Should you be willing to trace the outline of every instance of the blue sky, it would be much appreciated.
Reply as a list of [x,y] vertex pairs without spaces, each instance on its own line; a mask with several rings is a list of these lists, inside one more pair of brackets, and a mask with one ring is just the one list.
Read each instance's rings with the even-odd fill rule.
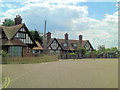
[[23,2],[6,2],[2,3],[2,13],[0,16],[2,17],[2,21],[6,18],[14,19],[16,15],[21,15],[21,16],[23,19],[23,23],[25,23],[30,31],[31,28],[32,30],[36,29],[40,32],[43,32],[44,28],[44,22],[46,19],[47,23],[47,31],[49,31],[52,33],[52,37],[63,38],[64,38],[64,35],[66,32],[69,33],[69,39],[78,39],[78,35],[82,34],[84,39],[90,40],[95,49],[96,47],[97,49],[98,45],[104,45],[107,47],[118,46],[118,30],[117,25],[118,17],[117,10],[118,12],[117,2],[82,2],[85,0],[63,0],[65,1],[59,0],[35,0],[35,2],[30,3],[30,0],[27,0]]
[[102,20],[107,12],[107,14],[112,14],[110,15],[114,14],[114,12],[118,11],[118,7],[116,5],[119,3],[117,2],[82,2],[84,3],[79,3],[76,5],[87,6],[88,8],[88,13],[89,11],[88,16],[93,18],[96,19]]
[[[119,3],[117,2],[81,2],[76,4],[78,5],[76,6],[87,6],[88,8],[88,17],[90,17],[96,19],[102,20],[107,12],[108,15],[109,14],[114,14],[114,12],[118,11],[118,7],[116,5]],[[16,8],[24,7],[23,3],[22,5],[21,2],[3,2],[2,5],[7,4],[13,4],[11,5],[16,6]],[[2,7],[2,11],[4,12],[8,10],[10,8],[6,6],[4,7]],[[33,3],[35,2],[30,2]],[[55,2],[54,4],[56,4]]]

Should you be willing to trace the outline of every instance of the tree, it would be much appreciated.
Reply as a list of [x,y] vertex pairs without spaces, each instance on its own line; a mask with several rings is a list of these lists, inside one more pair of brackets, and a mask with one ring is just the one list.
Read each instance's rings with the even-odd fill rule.
[[2,26],[10,26],[15,25],[15,22],[12,20],[7,18],[2,22]]
[[117,47],[111,47],[111,50],[115,52],[118,52],[119,50],[118,51]]
[[100,57],[102,53],[100,50],[96,50],[92,53],[94,53],[95,57]]
[[105,46],[103,45],[99,45],[98,48],[99,51],[104,52],[105,52]]
[[43,44],[42,39],[43,41],[43,36],[40,36],[40,33],[36,30],[31,30],[30,32],[34,40],[39,42],[39,43]]
[[86,49],[84,48],[78,48],[77,53],[78,55],[79,53],[82,57],[86,52]]

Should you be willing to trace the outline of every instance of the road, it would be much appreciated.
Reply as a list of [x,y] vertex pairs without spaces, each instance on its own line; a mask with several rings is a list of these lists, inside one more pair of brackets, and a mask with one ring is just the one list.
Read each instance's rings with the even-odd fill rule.
[[10,82],[7,88],[117,88],[118,86],[118,61],[116,60],[89,60],[85,59],[87,60],[62,60],[55,62],[42,63],[32,64],[6,64],[2,65],[3,72],[3,76],[5,77],[9,77],[10,78]]

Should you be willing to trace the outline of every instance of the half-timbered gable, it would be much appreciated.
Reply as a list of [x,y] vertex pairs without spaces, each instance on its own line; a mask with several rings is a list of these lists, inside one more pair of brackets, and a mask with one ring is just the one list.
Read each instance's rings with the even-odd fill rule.
[[32,50],[34,46],[35,48],[36,44],[31,35],[28,29],[25,24],[20,23],[22,22],[22,21],[21,17],[16,17],[15,20],[15,25],[11,26],[2,26],[0,30],[2,31],[2,46],[3,50],[4,50],[9,53],[10,57],[20,57],[29,56],[33,56],[32,54]]
[[84,48],[88,51],[92,51],[93,49],[93,48],[88,40],[84,46]]
[[58,39],[54,38],[56,39],[52,38],[51,39],[51,34],[49,31],[47,35],[49,37],[47,41],[48,43],[47,42],[48,50],[51,51],[49,52],[53,54],[54,53],[55,55],[56,51],[60,53],[58,54],[62,53],[60,54],[64,53],[69,52],[75,52],[78,48],[82,47],[86,49],[88,51],[93,51],[94,50],[92,46],[89,41],[90,40],[82,40],[82,35],[79,36],[79,40],[72,40],[68,39],[68,34],[65,34],[65,39]]
[[[56,55],[59,55],[61,50],[62,50],[62,48],[58,41],[56,40],[56,38],[53,39],[49,39],[50,41],[48,41],[48,47],[47,48],[50,51],[50,54],[53,54],[53,55],[56,54]],[[52,42],[51,41],[52,41]]]
[[33,53],[35,53],[37,57],[38,56],[40,55],[37,55],[43,52],[43,49],[41,45],[38,41],[35,41],[37,46],[33,48]]
[[18,32],[17,31],[13,38],[19,39],[20,40],[26,44],[29,45],[33,45],[34,46],[35,41],[33,39],[26,26],[25,25],[24,23],[23,25]]

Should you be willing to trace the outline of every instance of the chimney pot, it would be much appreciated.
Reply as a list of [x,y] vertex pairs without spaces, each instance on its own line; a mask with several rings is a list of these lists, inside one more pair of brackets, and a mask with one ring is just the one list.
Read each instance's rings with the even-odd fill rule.
[[16,15],[15,21],[15,25],[21,24],[22,23],[22,19],[20,15]]
[[79,40],[82,45],[82,35],[79,35]]
[[65,33],[65,40],[68,40],[68,33]]
[[49,31],[47,34],[47,40],[50,39],[51,39],[51,33]]

